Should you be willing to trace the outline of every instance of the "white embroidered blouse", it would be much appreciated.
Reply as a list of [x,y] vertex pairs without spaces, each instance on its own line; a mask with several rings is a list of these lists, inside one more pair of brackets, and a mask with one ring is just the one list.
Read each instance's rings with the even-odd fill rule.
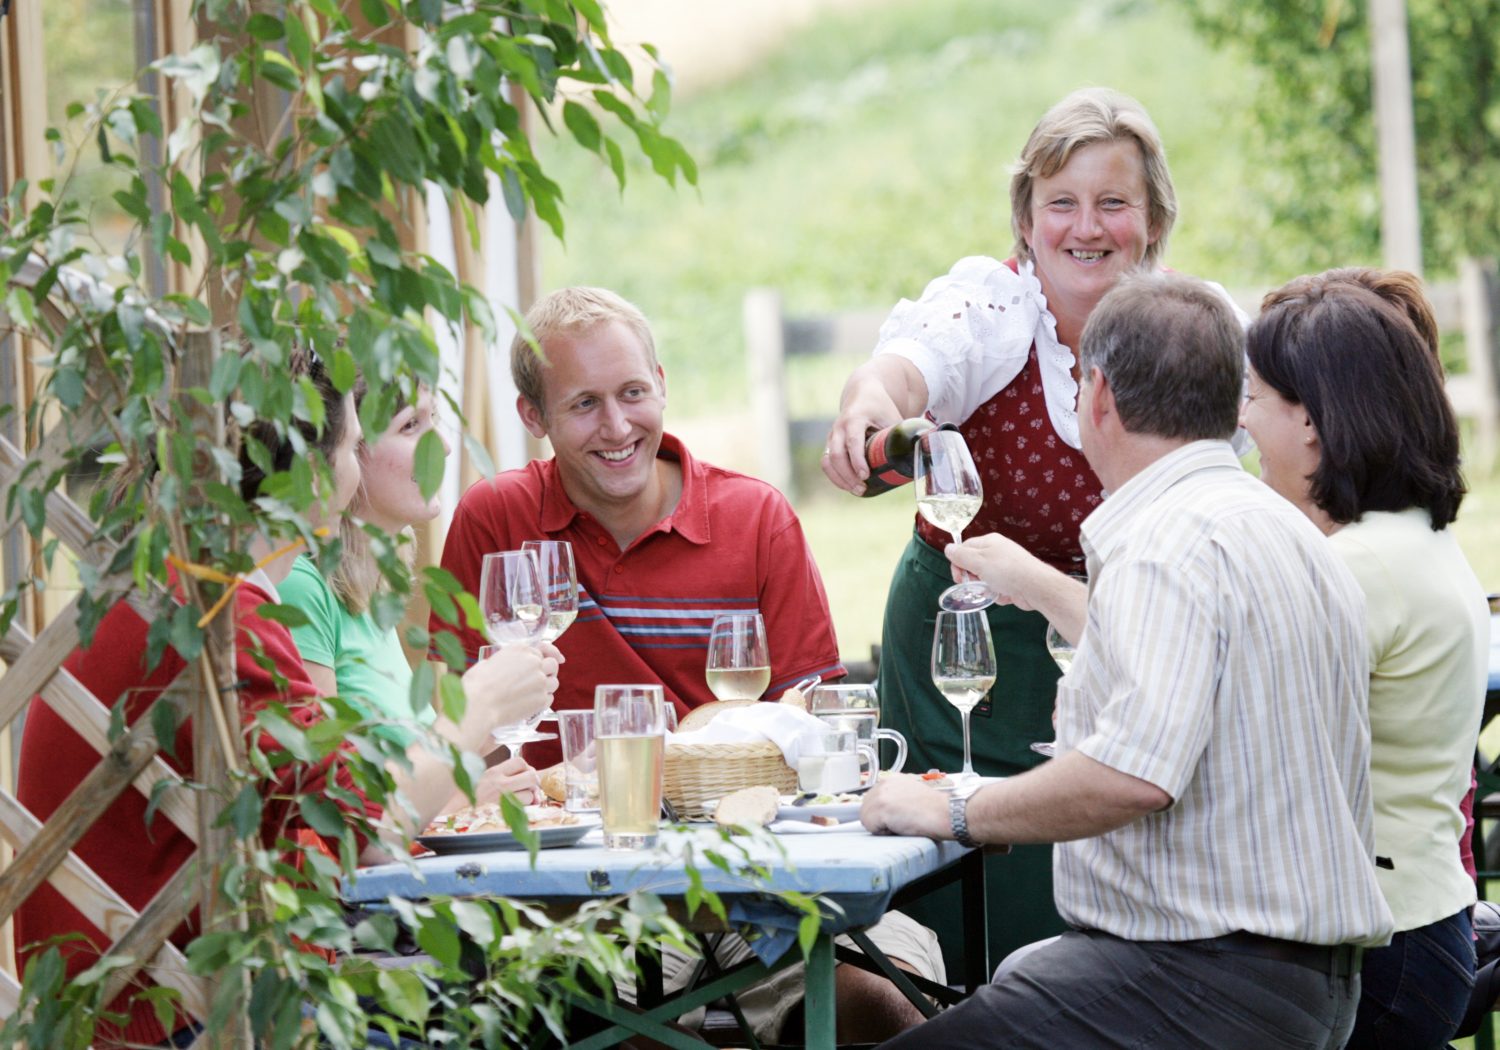
[[[1072,349],[1061,343],[1040,282],[1030,261],[1020,261],[1017,272],[992,257],[973,256],[960,259],[947,274],[930,281],[918,301],[901,299],[882,326],[875,354],[895,353],[914,363],[930,391],[927,409],[939,422],[962,423],[1021,372],[1035,343],[1049,419],[1055,432],[1072,448],[1080,448],[1076,408],[1078,385],[1073,376],[1075,357]],[[1250,446],[1237,434],[1236,449],[1242,452]],[[1250,319],[1234,305],[1243,326]],[[1221,286],[1208,282],[1233,304]]]

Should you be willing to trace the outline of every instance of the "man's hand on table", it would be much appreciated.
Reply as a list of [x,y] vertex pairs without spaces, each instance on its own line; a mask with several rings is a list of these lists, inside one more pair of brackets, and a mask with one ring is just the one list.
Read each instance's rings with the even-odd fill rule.
[[883,777],[866,795],[860,809],[860,818],[865,827],[874,834],[921,836],[937,839],[952,839],[948,805],[948,794],[926,784],[918,777],[907,774],[892,774]]

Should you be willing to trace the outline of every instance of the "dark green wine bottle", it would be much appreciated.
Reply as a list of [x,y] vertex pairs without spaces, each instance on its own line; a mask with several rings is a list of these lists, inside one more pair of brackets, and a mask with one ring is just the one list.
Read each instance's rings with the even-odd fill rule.
[[916,443],[922,435],[934,429],[957,430],[956,425],[949,423],[938,425],[924,417],[913,417],[881,430],[870,428],[866,438],[866,457],[870,472],[862,495],[866,497],[878,495],[912,481],[914,474],[914,457]]

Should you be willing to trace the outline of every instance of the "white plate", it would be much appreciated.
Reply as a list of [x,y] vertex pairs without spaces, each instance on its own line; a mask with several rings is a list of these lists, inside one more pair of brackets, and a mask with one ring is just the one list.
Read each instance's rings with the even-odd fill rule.
[[841,823],[858,819],[861,801],[842,802],[821,804],[812,802],[799,806],[790,805],[790,800],[797,796],[784,796],[778,810],[777,819],[782,820],[810,821],[813,816],[832,817]]
[[[527,846],[508,831],[483,832],[417,836],[417,841],[437,854],[472,852],[515,851],[524,850]],[[555,848],[572,846],[600,824],[599,818],[581,813],[576,824],[546,826],[534,829],[539,839],[539,848]]]

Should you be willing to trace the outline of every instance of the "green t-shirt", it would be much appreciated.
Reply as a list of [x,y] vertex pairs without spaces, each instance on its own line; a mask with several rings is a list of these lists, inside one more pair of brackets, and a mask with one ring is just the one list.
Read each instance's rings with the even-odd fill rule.
[[430,703],[414,714],[410,698],[412,673],[394,628],[381,630],[368,611],[357,616],[350,614],[308,556],[298,557],[289,576],[279,587],[282,602],[300,608],[310,621],[290,631],[304,660],[333,668],[339,695],[347,700],[366,703],[377,717],[405,720],[415,718],[424,725],[433,723],[437,713]]

